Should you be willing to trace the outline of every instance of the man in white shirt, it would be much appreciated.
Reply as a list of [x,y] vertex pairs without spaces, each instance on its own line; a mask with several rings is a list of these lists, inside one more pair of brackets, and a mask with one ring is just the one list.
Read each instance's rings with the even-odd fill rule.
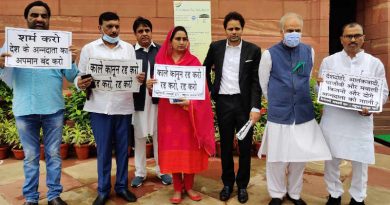
[[[368,168],[368,164],[375,164],[373,128],[373,115],[366,109],[359,111],[349,110],[325,105],[320,125],[326,140],[330,148],[333,159],[325,162],[325,180],[329,194],[327,205],[340,205],[343,192],[343,185],[340,179],[340,170],[339,166],[342,159],[350,160],[352,164],[352,179],[349,191],[351,196],[350,205],[362,205],[367,194]],[[342,36],[339,38],[343,46],[343,50],[328,57],[324,58],[320,68],[320,75],[322,71],[330,71],[340,73],[344,73],[357,76],[382,78],[384,82],[383,88],[383,105],[387,100],[389,90],[388,89],[384,67],[379,59],[369,54],[365,53],[362,47],[365,37],[362,26],[356,23],[351,23],[344,26]],[[321,75],[318,81],[322,81]]]
[[150,94],[147,91],[145,82],[154,75],[155,56],[160,48],[160,46],[152,41],[152,25],[150,21],[142,17],[138,17],[133,24],[133,30],[137,40],[135,47],[135,50],[137,59],[142,60],[142,71],[146,74],[146,78],[143,84],[141,85],[139,93],[134,93],[133,98],[134,96],[135,113],[133,114],[134,138],[134,145],[135,153],[134,157],[135,163],[135,177],[132,179],[131,186],[136,188],[141,186],[147,175],[146,164],[146,145],[147,137],[151,137],[153,142],[154,157],[156,165],[155,170],[157,177],[161,179],[161,181],[164,185],[168,185],[172,183],[172,179],[170,175],[160,173],[160,169],[158,163],[158,149],[157,126],[157,108],[158,98],[152,98]]
[[268,102],[267,122],[263,138],[261,147],[259,151],[259,157],[263,154],[267,155],[266,171],[268,192],[272,198],[268,205],[281,205],[286,194],[288,200],[292,201],[294,205],[307,205],[301,198],[300,195],[303,184],[303,174],[305,167],[306,161],[325,160],[331,158],[330,152],[319,127],[314,117],[314,109],[310,93],[310,79],[314,56],[314,51],[310,46],[300,42],[303,26],[303,20],[301,16],[295,13],[287,13],[280,20],[280,30],[283,40],[270,48],[263,53],[259,69],[260,84],[264,95]]
[[[250,166],[251,158],[250,154],[253,131],[252,127],[244,139],[238,141],[240,153],[239,160],[239,168],[236,176],[234,171],[233,150],[233,143],[235,132],[242,128],[249,119],[255,124],[260,118],[261,96],[261,91],[257,74],[261,53],[260,48],[254,44],[248,42],[241,39],[245,22],[241,14],[235,12],[231,12],[225,16],[224,22],[224,26],[227,39],[214,42],[211,43],[204,63],[209,89],[213,99],[216,103],[216,113],[218,122],[221,144],[222,179],[224,186],[220,193],[220,200],[224,201],[228,201],[233,190],[235,181],[238,188],[238,193],[237,198],[240,203],[245,203],[248,199],[248,195],[246,190],[250,177]],[[215,74],[215,79],[212,83],[210,73],[213,67]]]
[[[130,127],[132,115],[134,111],[133,97],[133,93],[128,91],[111,91],[93,90],[91,95],[84,105],[84,110],[90,112],[91,124],[97,146],[98,172],[98,195],[92,205],[103,205],[108,199],[111,187],[110,179],[111,178],[112,151],[115,147],[116,167],[117,167],[116,176],[115,191],[118,196],[129,202],[136,202],[136,196],[128,190],[128,137],[130,134]],[[119,39],[120,24],[119,17],[114,12],[105,12],[100,15],[98,27],[102,37],[84,46],[81,52],[79,66],[80,73],[85,75],[88,64],[89,58],[117,60],[123,60],[136,59],[135,54],[134,47],[127,43]],[[145,75],[142,73],[137,76],[139,82],[143,82]],[[80,86],[81,89],[85,89],[89,84]]]

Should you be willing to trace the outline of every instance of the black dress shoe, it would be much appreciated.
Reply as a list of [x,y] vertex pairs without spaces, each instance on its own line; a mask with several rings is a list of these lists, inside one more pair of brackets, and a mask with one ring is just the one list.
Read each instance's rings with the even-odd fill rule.
[[287,194],[287,199],[291,201],[291,203],[292,201],[294,205],[307,205],[306,202],[301,199],[301,198],[297,200],[292,198]]
[[23,205],[38,205],[38,203],[30,202],[24,202]]
[[220,199],[221,201],[225,201],[229,200],[230,197],[233,190],[233,188],[229,186],[224,186],[220,193]]
[[66,205],[68,204],[59,197],[58,197],[56,198],[55,198],[50,201],[48,201],[48,205]]
[[93,205],[104,205],[108,199],[108,196],[106,196],[98,195],[95,200],[94,199]]
[[129,202],[135,202],[137,199],[135,195],[127,189],[124,190],[120,192],[115,193],[120,197]]
[[279,198],[272,198],[268,205],[282,205],[283,200]]
[[350,205],[365,205],[364,201],[360,202],[358,202],[352,198],[351,199],[351,200],[349,204]]
[[248,194],[246,189],[240,189],[239,188],[237,197],[239,202],[242,203],[246,203],[248,200]]
[[326,205],[341,205],[341,196],[337,198],[330,197],[332,196],[330,194],[327,202]]

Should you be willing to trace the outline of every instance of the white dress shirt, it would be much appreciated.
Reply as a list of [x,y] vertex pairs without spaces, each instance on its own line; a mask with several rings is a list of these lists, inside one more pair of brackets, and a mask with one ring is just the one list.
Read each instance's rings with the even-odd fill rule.
[[150,45],[146,48],[142,47],[138,42],[135,44],[135,50],[141,49],[142,48],[144,52],[149,52],[149,49],[151,46],[156,47],[156,46],[153,41],[152,41]]
[[[103,91],[94,89],[91,96],[89,100],[87,100],[84,106],[84,110],[90,112],[106,114],[111,115],[125,115],[132,114],[134,111],[133,93],[128,91]],[[103,40],[100,38],[84,46],[81,51],[79,64],[78,67],[81,74],[85,74],[88,64],[89,58],[108,59],[114,59],[123,60],[136,59],[134,47],[131,45],[121,40],[118,43],[114,48],[110,48],[104,44]]]
[[240,59],[242,44],[242,39],[238,46],[231,46],[228,44],[228,40],[227,40],[222,71],[221,83],[220,87],[219,94],[231,95],[236,94],[240,94],[239,79],[239,73]]

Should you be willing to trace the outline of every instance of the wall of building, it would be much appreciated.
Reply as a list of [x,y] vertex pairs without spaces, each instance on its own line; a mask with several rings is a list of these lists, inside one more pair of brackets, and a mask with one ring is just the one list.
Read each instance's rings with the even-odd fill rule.
[[[364,47],[365,51],[379,58],[384,64],[388,71],[390,63],[390,21],[389,17],[390,9],[390,0],[371,0],[369,1],[358,1],[357,16],[357,22],[363,25],[365,35],[366,35]],[[390,82],[390,75],[387,71],[387,81]]]
[[[328,55],[328,36],[329,31],[328,27],[329,15],[329,0],[211,0],[212,16],[212,39],[217,40],[225,38],[223,26],[223,19],[226,14],[231,11],[237,11],[243,14],[246,21],[246,25],[244,31],[244,39],[255,43],[263,49],[267,48],[281,40],[278,23],[281,16],[286,12],[296,12],[302,15],[304,19],[304,39],[303,41],[313,46],[316,52],[316,62],[315,67],[318,68],[322,58]],[[173,0],[99,0],[46,0],[52,11],[52,16],[50,22],[50,29],[57,30],[73,31],[73,43],[76,47],[80,47],[100,36],[97,29],[98,23],[98,16],[105,11],[116,11],[121,18],[121,38],[134,44],[135,40],[132,30],[132,26],[134,19],[138,16],[144,16],[150,19],[153,24],[153,36],[155,41],[161,43],[165,38],[168,31],[173,25]],[[25,27],[26,25],[23,15],[25,6],[33,0],[0,0],[0,43],[4,43],[4,27]]]

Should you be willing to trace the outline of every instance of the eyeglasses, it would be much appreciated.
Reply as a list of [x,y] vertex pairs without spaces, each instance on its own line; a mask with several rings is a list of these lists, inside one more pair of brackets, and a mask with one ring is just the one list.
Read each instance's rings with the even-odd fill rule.
[[354,39],[358,39],[364,36],[363,34],[351,34],[342,36],[344,38],[349,38],[347,39],[352,40],[354,37]]

